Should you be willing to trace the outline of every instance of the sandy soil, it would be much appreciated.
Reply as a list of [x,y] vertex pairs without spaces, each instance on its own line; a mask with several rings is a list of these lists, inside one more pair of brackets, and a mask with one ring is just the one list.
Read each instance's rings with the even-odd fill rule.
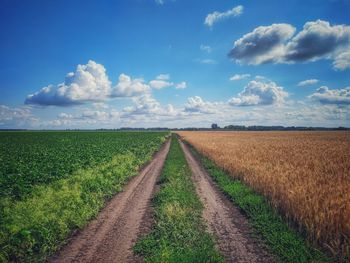
[[156,181],[160,174],[166,157],[169,150],[170,142],[168,141],[156,155],[152,161],[140,171],[140,175],[132,179],[124,189],[124,191],[118,194],[112,199],[108,203],[95,220],[91,221],[84,229],[71,238],[69,243],[48,261],[53,263],[62,262],[66,263],[71,262],[131,262],[140,261],[140,257],[134,257],[132,248],[137,239],[145,230],[144,222],[148,210],[150,210],[151,201],[155,188]]
[[195,183],[196,190],[204,206],[203,216],[207,224],[209,230],[216,238],[217,247],[224,256],[227,262],[275,262],[275,259],[267,251],[266,247],[263,242],[256,237],[253,237],[253,232],[246,218],[232,202],[228,200],[218,188],[199,162],[192,154],[187,146],[181,142],[181,145],[186,157],[188,163],[192,171],[192,177]]

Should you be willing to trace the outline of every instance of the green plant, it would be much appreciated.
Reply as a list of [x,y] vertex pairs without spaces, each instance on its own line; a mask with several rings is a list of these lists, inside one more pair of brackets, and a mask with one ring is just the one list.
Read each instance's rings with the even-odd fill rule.
[[162,172],[161,179],[161,188],[154,198],[155,212],[156,223],[151,233],[139,240],[134,248],[135,252],[145,256],[147,262],[223,262],[222,256],[216,251],[212,236],[206,232],[206,228],[201,216],[203,207],[196,193],[191,178],[191,173],[181,148],[177,139],[173,136],[171,147]]

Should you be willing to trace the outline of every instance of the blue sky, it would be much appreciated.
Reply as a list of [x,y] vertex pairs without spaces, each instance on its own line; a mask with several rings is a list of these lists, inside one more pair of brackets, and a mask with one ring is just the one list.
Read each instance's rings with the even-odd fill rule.
[[350,126],[350,0],[271,1],[206,1],[174,0],[54,1],[34,0],[30,1],[2,0],[0,4],[0,95],[0,128],[62,129],[69,128],[116,128],[125,126],[138,127],[166,126],[171,127],[199,126],[207,128],[214,121],[222,126],[230,124],[263,125]]

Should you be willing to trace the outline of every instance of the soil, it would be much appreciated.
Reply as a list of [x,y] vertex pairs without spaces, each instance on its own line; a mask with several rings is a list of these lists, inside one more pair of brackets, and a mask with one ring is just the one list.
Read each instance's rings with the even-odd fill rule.
[[256,236],[251,228],[247,219],[233,203],[221,192],[200,163],[192,154],[187,145],[181,142],[181,146],[185,154],[188,163],[192,172],[192,177],[195,184],[196,190],[204,206],[203,217],[207,224],[209,232],[213,234],[216,239],[216,246],[225,258],[227,262],[276,262],[275,258],[269,253],[266,246],[263,241]]
[[151,200],[154,194],[156,187],[156,182],[160,174],[170,146],[170,141],[167,141],[149,164],[144,167],[138,176],[133,178],[125,187],[123,191],[110,200],[95,219],[88,224],[85,228],[72,237],[68,244],[64,247],[47,262],[55,263],[62,262],[66,263],[71,262],[102,262],[106,263],[111,262],[139,262],[143,261],[142,257],[133,255],[133,247],[138,238],[148,231],[152,222],[152,213]]

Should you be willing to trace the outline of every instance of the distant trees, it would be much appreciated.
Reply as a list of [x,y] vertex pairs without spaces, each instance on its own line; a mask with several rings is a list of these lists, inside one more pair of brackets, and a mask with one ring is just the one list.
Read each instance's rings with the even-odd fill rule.
[[219,129],[219,126],[215,123],[214,122],[211,126],[212,129]]

